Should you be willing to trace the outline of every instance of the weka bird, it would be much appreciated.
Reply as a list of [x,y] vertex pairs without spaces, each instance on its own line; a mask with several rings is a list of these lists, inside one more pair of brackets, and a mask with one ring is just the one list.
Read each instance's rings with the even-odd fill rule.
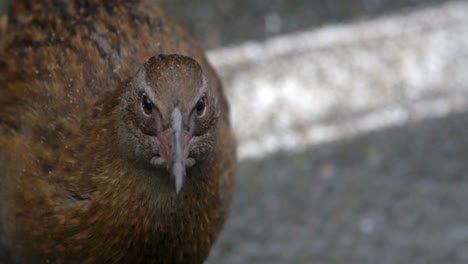
[[219,79],[196,41],[150,1],[105,1],[79,0],[34,1],[16,1],[2,19],[3,34],[0,39],[0,263],[200,263],[204,261],[225,220],[232,195],[236,161],[236,144],[230,127],[228,105]]

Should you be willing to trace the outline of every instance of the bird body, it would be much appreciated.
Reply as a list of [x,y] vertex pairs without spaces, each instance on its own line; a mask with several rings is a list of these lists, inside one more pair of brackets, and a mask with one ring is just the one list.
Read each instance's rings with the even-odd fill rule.
[[229,109],[220,81],[195,40],[155,5],[147,1],[64,1],[17,1],[9,11],[5,32],[0,43],[0,263],[200,263],[204,261],[226,218],[232,195],[236,168],[236,143],[229,124]]

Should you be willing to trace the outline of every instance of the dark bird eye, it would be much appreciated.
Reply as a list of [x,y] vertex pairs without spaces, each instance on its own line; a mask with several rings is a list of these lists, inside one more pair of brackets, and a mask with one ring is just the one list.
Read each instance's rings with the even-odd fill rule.
[[152,113],[153,108],[153,104],[149,98],[148,99],[147,95],[143,95],[142,98],[141,104],[144,114],[149,115]]
[[205,97],[203,97],[200,99],[199,100],[195,106],[195,109],[198,116],[203,116],[205,112],[206,105],[205,101]]

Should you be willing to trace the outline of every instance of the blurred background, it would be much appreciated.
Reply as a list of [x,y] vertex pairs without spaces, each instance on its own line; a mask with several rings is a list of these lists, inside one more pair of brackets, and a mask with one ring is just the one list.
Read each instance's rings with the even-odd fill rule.
[[208,263],[240,264],[245,263],[468,263],[468,187],[468,1],[424,0],[270,0],[205,0],[201,1],[159,0],[159,4],[191,31],[206,50],[211,61],[222,77],[231,104],[233,121],[239,140],[240,165],[236,194],[229,221],[211,253]]

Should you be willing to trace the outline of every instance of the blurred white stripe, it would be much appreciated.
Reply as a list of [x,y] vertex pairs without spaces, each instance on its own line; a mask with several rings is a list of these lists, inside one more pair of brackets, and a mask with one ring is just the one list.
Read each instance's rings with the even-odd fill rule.
[[347,25],[328,26],[321,29],[281,36],[262,42],[250,42],[209,52],[209,57],[222,76],[231,102],[233,120],[240,142],[240,158],[260,157],[279,150],[292,150],[299,151],[312,145],[428,117],[444,115],[456,111],[465,111],[468,107],[468,2],[453,2],[402,15],[395,15]]

